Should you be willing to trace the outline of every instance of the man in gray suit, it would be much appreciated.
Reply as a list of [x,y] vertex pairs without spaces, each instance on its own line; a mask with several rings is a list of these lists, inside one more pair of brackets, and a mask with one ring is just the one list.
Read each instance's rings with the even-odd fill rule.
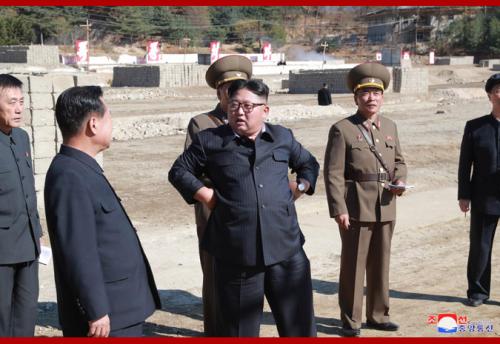
[[34,335],[35,324],[37,312],[38,288],[38,265],[37,258],[40,252],[39,239],[41,232],[34,185],[29,137],[25,131],[19,128],[22,124],[23,105],[24,100],[21,81],[10,75],[0,73],[0,337],[26,337]]

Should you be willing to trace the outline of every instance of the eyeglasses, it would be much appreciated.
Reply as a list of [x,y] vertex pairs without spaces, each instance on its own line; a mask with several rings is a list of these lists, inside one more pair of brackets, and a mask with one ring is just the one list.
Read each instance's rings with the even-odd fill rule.
[[255,107],[266,105],[265,103],[240,103],[236,101],[233,101],[229,103],[229,110],[234,112],[238,111],[240,107],[243,109],[244,113],[249,113],[253,111]]

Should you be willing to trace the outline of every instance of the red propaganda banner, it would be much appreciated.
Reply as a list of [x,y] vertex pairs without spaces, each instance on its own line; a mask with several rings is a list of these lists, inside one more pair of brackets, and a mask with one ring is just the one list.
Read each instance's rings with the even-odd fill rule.
[[88,41],[78,40],[75,43],[76,59],[76,63],[87,63],[89,60],[89,56]]
[[160,61],[160,54],[161,46],[159,41],[155,41],[149,40],[147,43],[147,62],[156,62]]
[[272,55],[271,43],[266,41],[265,41],[262,48],[263,58],[264,61],[271,61]]
[[213,41],[211,42],[210,43],[210,52],[211,54],[210,59],[210,63],[212,63],[219,59],[220,49],[220,42],[218,41]]

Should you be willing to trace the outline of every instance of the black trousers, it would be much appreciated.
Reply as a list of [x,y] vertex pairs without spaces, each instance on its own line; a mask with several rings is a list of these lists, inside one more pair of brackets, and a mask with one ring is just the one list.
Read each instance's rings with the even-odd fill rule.
[[310,263],[302,248],[298,253],[287,260],[271,266],[251,267],[246,267],[231,265],[216,259],[215,266],[215,277],[217,308],[217,335],[227,337],[258,337],[263,311],[264,295],[271,308],[277,327],[280,336],[307,337],[316,337],[316,326],[314,317]]
[[34,260],[29,262],[4,265],[0,265],[0,337],[30,337],[34,336],[35,325],[37,316],[37,306],[39,290],[38,279],[38,261]]
[[[143,337],[143,328],[144,322],[140,322],[140,323],[129,326],[124,328],[116,329],[110,331],[109,337]],[[70,328],[63,328],[63,337],[87,337],[88,331],[89,330],[88,321],[83,320],[80,322],[81,326],[77,326],[76,324]]]
[[143,337],[143,328],[144,322],[142,322],[122,329],[118,329],[110,331],[110,333],[109,337]]
[[482,213],[476,210],[472,207],[471,213],[470,234],[470,245],[467,269],[468,288],[467,293],[468,298],[485,300],[489,299],[490,293],[491,269],[491,259],[493,242],[496,229],[500,215],[491,215]]

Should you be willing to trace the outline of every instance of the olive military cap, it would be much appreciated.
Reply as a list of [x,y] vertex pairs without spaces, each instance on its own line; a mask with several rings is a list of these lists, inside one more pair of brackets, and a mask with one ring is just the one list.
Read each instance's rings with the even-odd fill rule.
[[358,65],[350,70],[347,76],[347,85],[350,90],[354,93],[359,89],[368,87],[381,89],[382,91],[386,89],[389,85],[390,81],[390,74],[387,68],[381,64],[376,62],[367,62]]
[[209,86],[216,89],[223,83],[240,79],[247,80],[251,78],[252,74],[252,62],[246,57],[239,55],[230,55],[221,58],[214,62],[208,69],[206,73],[206,81]]
[[493,74],[487,81],[485,87],[485,91],[488,93],[490,93],[495,85],[500,84],[500,73],[495,73],[497,74]]

